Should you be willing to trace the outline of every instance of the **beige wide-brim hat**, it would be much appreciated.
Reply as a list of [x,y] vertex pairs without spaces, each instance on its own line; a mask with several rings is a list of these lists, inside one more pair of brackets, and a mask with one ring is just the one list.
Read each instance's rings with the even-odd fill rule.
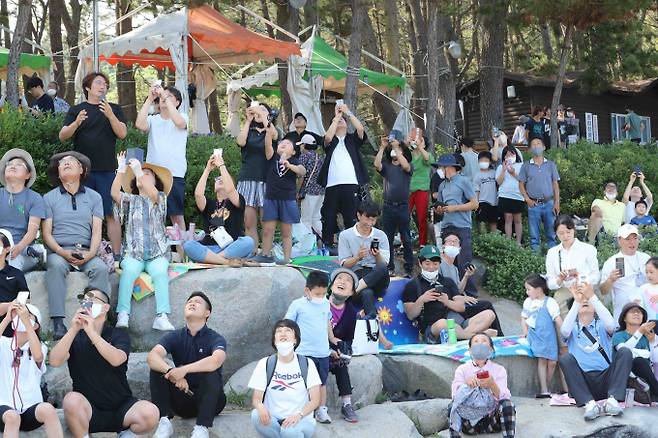
[[22,149],[18,148],[14,148],[7,151],[0,160],[0,183],[2,186],[6,186],[5,174],[5,170],[7,162],[15,158],[19,158],[26,162],[29,168],[28,170],[30,173],[30,178],[27,184],[28,188],[32,186],[36,179],[36,172],[33,160],[30,154],[26,151]]
[[[169,169],[164,167],[149,163],[145,163],[140,166],[144,169],[149,169],[163,182],[163,190],[166,195],[170,193],[173,183],[173,176]],[[135,178],[135,174],[130,166],[128,166],[125,173],[122,183],[122,188],[125,193],[132,194],[132,187],[131,189],[132,182]]]

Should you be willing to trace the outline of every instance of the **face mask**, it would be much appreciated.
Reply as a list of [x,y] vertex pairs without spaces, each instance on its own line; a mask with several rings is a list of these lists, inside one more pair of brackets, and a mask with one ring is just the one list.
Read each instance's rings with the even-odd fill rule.
[[397,157],[397,153],[394,149],[390,151],[390,157],[393,158]]
[[422,277],[426,279],[430,283],[435,281],[438,276],[438,270],[436,271],[427,271],[423,269],[422,268],[421,273]]
[[460,252],[460,247],[448,246],[444,246],[444,252],[448,257],[455,258]]
[[531,150],[532,155],[536,157],[542,156],[543,152],[543,148],[539,147],[532,147]]
[[479,167],[481,170],[485,170],[489,168],[490,164],[487,162],[479,162]]
[[484,344],[475,344],[470,347],[470,353],[473,360],[488,360],[491,355],[491,350],[489,346]]
[[305,144],[304,146],[305,150],[309,151],[314,150],[316,150],[318,146],[317,144]]
[[292,342],[286,341],[282,341],[284,342],[279,342],[275,344],[278,353],[283,356],[286,356],[293,352],[294,348],[294,344]]
[[439,168],[438,170],[437,168],[437,174],[441,179],[445,179],[445,173],[443,169]]
[[102,305],[97,303],[93,303],[91,309],[91,317],[95,319],[96,318],[101,314],[102,309]]
[[332,296],[332,300],[334,303],[339,305],[344,303],[349,297],[333,293]]
[[323,298],[315,298],[315,297],[310,299],[311,303],[316,304],[320,304],[324,303],[325,299]]
[[514,164],[516,160],[514,159],[516,158],[510,157],[508,158],[506,158],[505,161],[506,163],[512,165],[510,164]]
[[611,193],[610,192],[606,192],[605,195],[606,198],[611,201],[616,200],[618,194],[616,191]]
[[57,90],[53,89],[48,89],[47,91],[47,95],[51,96],[52,97],[56,96],[57,92]]

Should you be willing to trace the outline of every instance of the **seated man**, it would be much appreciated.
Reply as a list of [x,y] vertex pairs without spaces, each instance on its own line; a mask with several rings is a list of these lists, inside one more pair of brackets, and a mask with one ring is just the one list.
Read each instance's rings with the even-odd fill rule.
[[[570,289],[574,297],[574,301],[561,327],[561,334],[568,346],[568,353],[559,358],[559,364],[568,385],[570,395],[575,399],[578,406],[585,406],[584,420],[591,421],[602,415],[620,415],[623,411],[617,402],[625,399],[627,381],[631,370],[633,359],[631,351],[627,348],[620,348],[612,359],[612,338],[616,325],[611,314],[595,294],[591,284],[583,283]],[[603,410],[595,401],[606,399]]]
[[46,283],[49,299],[49,310],[53,322],[54,340],[60,339],[67,331],[63,321],[65,314],[66,278],[71,269],[82,270],[89,276],[89,286],[102,290],[109,290],[108,269],[97,255],[101,240],[103,213],[102,196],[82,184],[89,173],[91,165],[89,160],[85,155],[72,151],[52,155],[48,167],[48,176],[51,184],[57,187],[44,196],[46,207],[46,219],[43,225],[43,239],[48,249]]
[[[0,228],[0,318],[5,316],[13,301],[17,298],[18,292],[25,291],[29,291],[23,272],[16,268],[8,264],[7,259],[13,247],[12,235],[8,230]],[[8,337],[12,337],[14,331],[10,325],[4,330],[3,335]]]
[[109,297],[105,292],[88,286],[80,296],[81,306],[72,319],[69,330],[51,351],[49,366],[59,367],[67,360],[74,391],[67,393],[63,400],[64,415],[71,433],[76,438],[88,438],[90,433],[99,432],[118,432],[118,438],[128,438],[148,433],[156,427],[159,415],[157,407],[149,401],[139,400],[133,396],[127,380],[127,367],[131,346],[130,336],[122,329],[114,328],[108,321],[108,314],[111,310]]
[[[645,182],[645,176],[641,171],[637,175],[634,170],[630,175],[628,184],[622,197],[622,201],[626,206],[624,221],[625,223],[629,223],[636,216],[635,207],[636,202],[642,200],[646,202],[646,208],[645,215],[649,215],[653,202],[653,195],[649,188]],[[633,184],[639,180],[640,187]]]
[[45,205],[42,196],[30,189],[36,179],[36,173],[32,157],[29,153],[21,149],[14,148],[6,152],[0,161],[0,192],[0,228],[10,230],[14,244],[9,258],[9,264],[24,272],[33,269],[43,254],[43,249],[35,249],[32,245],[37,236],[41,224],[41,220],[45,218]]
[[[457,313],[465,311],[465,302],[459,295],[456,284],[449,278],[442,276],[439,270],[441,259],[439,250],[435,246],[429,245],[420,249],[418,259],[422,274],[411,279],[406,285],[402,296],[405,312],[408,318],[413,321],[417,321],[418,327],[426,342],[435,344],[439,342],[440,331],[447,328],[448,313],[452,311]],[[484,332],[491,336],[495,336],[497,331],[489,328],[496,317],[492,310],[485,310],[467,320],[456,321],[456,334],[458,339],[470,339],[475,333]]]
[[380,297],[384,295],[388,287],[390,280],[387,267],[390,255],[389,244],[386,234],[381,230],[374,227],[380,214],[379,206],[371,202],[362,202],[357,209],[357,217],[358,221],[353,227],[346,229],[339,234],[338,253],[338,259],[342,267],[348,268],[355,272],[359,280],[356,290],[356,295],[352,297],[352,301],[357,307],[362,306],[366,319],[374,319],[377,313],[375,306],[376,297]]
[[624,221],[624,217],[626,212],[626,205],[617,199],[618,194],[617,185],[614,181],[607,181],[604,185],[604,198],[594,200],[591,206],[591,214],[588,226],[588,238],[590,243],[594,244],[596,240],[598,233],[602,230],[611,235],[615,235],[617,231]]
[[[150,368],[150,384],[151,398],[160,411],[160,421],[153,438],[170,438],[174,433],[169,417],[176,414],[184,418],[196,418],[196,423],[191,438],[205,438],[209,437],[208,428],[212,427],[214,418],[223,410],[226,404],[226,397],[223,390],[222,366],[226,358],[226,342],[224,338],[205,324],[212,311],[212,304],[205,294],[197,291],[192,293],[188,299],[184,309],[185,325],[182,329],[167,333],[149,353],[147,360]],[[171,367],[165,360],[166,354],[171,354],[175,366]]]

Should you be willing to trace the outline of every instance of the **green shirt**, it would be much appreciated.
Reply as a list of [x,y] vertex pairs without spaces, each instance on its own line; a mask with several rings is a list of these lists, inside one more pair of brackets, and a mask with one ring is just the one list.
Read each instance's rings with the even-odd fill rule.
[[625,120],[627,125],[628,124],[630,128],[628,132],[631,139],[637,139],[641,138],[641,121],[639,116],[635,112],[631,112],[626,115]]
[[411,163],[413,167],[413,172],[410,183],[410,192],[419,191],[428,191],[430,187],[430,167],[429,160],[426,161],[421,153],[413,154]]

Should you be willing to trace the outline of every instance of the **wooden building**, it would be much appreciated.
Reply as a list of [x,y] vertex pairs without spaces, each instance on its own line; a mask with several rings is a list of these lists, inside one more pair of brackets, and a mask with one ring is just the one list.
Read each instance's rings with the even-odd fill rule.
[[[573,73],[567,75],[562,93],[561,103],[566,107],[571,107],[579,121],[581,137],[586,138],[587,133],[597,143],[609,143],[624,138],[625,133],[621,131],[625,114],[625,105],[630,104],[641,118],[647,130],[642,140],[658,139],[658,78],[637,81],[619,82],[613,84],[601,94],[582,94],[578,86],[578,74]],[[534,106],[550,106],[556,78],[547,78],[523,74],[506,72],[504,76],[503,94],[504,98],[504,132],[511,138],[520,115],[529,115]],[[457,128],[467,137],[482,140],[479,93],[479,79],[461,85],[456,94],[463,109],[463,116],[458,110],[457,117]],[[586,121],[586,112],[597,117],[588,116]],[[593,124],[593,118],[598,122]]]

